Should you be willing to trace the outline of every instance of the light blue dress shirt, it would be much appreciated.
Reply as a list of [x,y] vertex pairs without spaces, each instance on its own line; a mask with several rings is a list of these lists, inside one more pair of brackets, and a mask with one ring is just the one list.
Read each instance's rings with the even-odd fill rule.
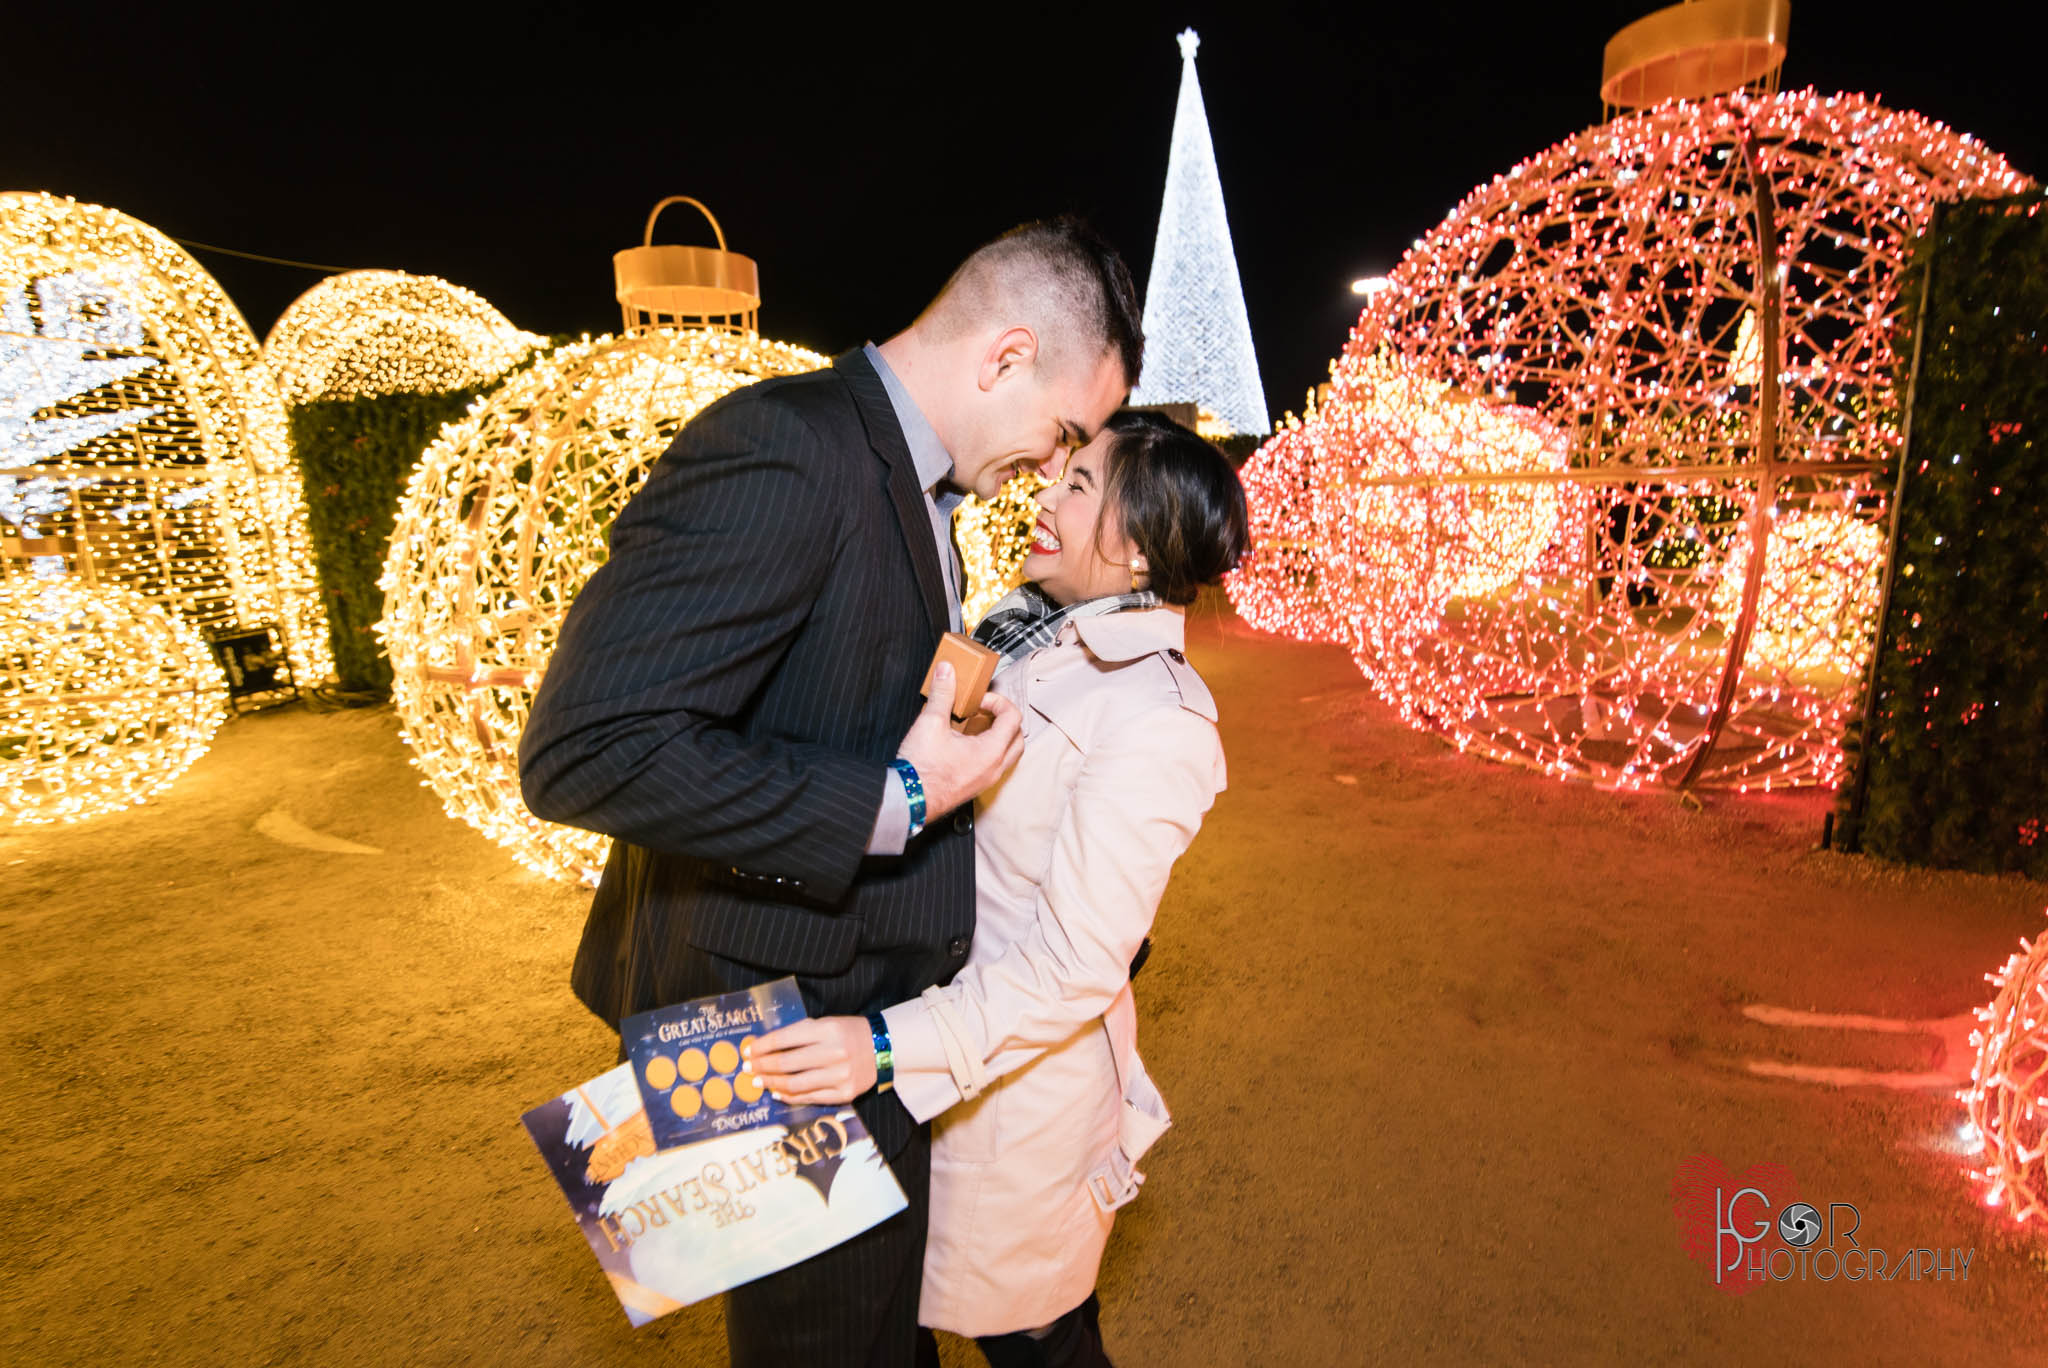
[[[948,487],[942,492],[939,486],[952,474],[953,458],[874,343],[867,343],[863,350],[882,382],[913,459],[913,467],[920,482],[946,586],[949,624],[954,631],[961,630],[962,571],[952,537],[952,516],[965,495]],[[881,807],[867,850],[868,854],[893,855],[902,853],[908,841],[909,805],[901,777],[892,771],[885,788]]]

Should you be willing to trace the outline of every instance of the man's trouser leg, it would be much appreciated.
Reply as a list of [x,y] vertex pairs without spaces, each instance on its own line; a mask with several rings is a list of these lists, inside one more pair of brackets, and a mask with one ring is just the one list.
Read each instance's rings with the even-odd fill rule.
[[930,1126],[919,1126],[890,1165],[908,1200],[908,1208],[867,1231],[792,1268],[733,1290],[725,1298],[725,1324],[733,1368],[908,1368],[916,1362],[918,1306],[929,1213]]

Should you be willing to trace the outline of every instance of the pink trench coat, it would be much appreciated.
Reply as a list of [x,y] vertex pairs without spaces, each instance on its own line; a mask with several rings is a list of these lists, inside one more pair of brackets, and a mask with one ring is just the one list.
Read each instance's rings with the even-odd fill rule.
[[935,1118],[930,1227],[919,1314],[924,1324],[966,1335],[1000,1334],[1045,1325],[1081,1303],[1092,1290],[1115,1210],[1136,1195],[1142,1176],[1134,1165],[1170,1123],[1163,1101],[1138,1060],[1129,963],[1150,928],[1173,863],[1188,846],[1226,779],[1213,699],[1182,654],[1184,619],[1179,608],[1161,607],[1069,622],[1054,644],[1001,668],[993,686],[1020,705],[1026,745],[1016,768],[976,804],[977,924],[969,962],[951,984],[887,1010],[899,1095],[915,1118]]

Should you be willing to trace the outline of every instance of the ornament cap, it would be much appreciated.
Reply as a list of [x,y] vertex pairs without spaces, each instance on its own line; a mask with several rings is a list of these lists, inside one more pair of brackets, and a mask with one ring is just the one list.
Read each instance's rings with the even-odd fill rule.
[[1601,98],[1609,105],[1638,109],[1673,99],[1693,99],[1735,90],[1776,73],[1786,57],[1790,0],[1690,0],[1657,11],[1617,31],[1604,50]]
[[[627,330],[668,325],[721,327],[734,331],[755,331],[760,294],[757,264],[752,258],[727,250],[721,227],[706,205],[688,196],[676,195],[659,200],[648,218],[642,245],[614,254],[615,291]],[[652,244],[654,224],[665,207],[678,203],[694,206],[710,223],[717,242],[717,248]]]

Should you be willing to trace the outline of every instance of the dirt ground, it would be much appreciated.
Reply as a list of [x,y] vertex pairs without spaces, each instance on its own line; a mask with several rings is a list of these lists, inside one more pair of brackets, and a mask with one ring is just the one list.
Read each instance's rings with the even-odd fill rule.
[[[1745,1058],[1917,1070],[1941,1064],[1933,1038],[1776,1029],[1743,1018],[1744,1003],[1931,1019],[1986,1001],[1985,975],[2043,921],[2043,885],[1915,870],[1814,850],[1826,804],[1819,795],[1707,802],[1596,793],[1462,756],[1399,725],[1339,651],[1265,638],[1212,611],[1190,623],[1190,653],[1219,696],[1232,783],[1172,881],[1140,988],[1141,1046],[1178,1119],[1149,1161],[1145,1194],[1119,1221],[1102,1276],[1105,1332],[1122,1365],[2048,1363],[2048,1246],[1976,1206],[1949,1139],[1962,1113],[1944,1094],[1826,1088],[1746,1073]],[[232,722],[197,768],[156,804],[81,826],[0,833],[8,1132],[0,1358],[9,1364],[633,1365],[722,1363],[715,1306],[629,1330],[516,1118],[612,1062],[613,1038],[570,997],[567,969],[588,896],[535,877],[442,811],[407,766],[389,710],[318,713],[297,706]],[[1695,1153],[1788,1166],[1807,1201],[1855,1203],[1865,1247],[1975,1249],[1967,1281],[1787,1282],[1727,1297],[1681,1252],[1669,1191],[1677,1164]],[[314,834],[362,849],[309,850]]]

